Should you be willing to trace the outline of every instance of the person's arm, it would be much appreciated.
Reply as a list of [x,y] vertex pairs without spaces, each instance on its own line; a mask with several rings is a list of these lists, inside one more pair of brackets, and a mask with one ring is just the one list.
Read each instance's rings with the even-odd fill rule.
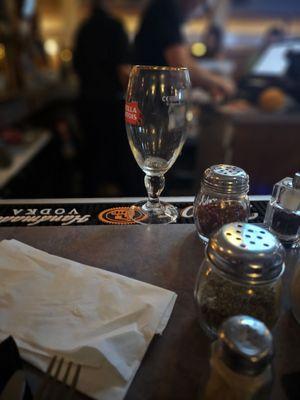
[[210,91],[214,95],[221,93],[229,96],[233,94],[235,89],[235,85],[230,79],[224,78],[209,71],[201,67],[193,58],[189,53],[187,47],[183,44],[175,44],[166,48],[164,55],[168,65],[173,66],[178,66],[187,67],[189,70],[192,83],[195,86],[201,86]]

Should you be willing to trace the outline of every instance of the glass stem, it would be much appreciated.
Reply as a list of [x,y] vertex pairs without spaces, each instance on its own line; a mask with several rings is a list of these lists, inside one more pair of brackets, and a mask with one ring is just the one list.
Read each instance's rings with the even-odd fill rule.
[[160,202],[159,197],[163,190],[165,186],[165,178],[163,175],[155,176],[146,175],[145,178],[145,186],[147,190],[148,194],[147,208],[153,209],[154,208],[159,208],[160,206]]

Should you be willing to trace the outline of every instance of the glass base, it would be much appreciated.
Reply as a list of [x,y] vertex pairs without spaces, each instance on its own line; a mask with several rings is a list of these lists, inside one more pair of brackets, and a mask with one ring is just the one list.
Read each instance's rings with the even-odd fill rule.
[[149,207],[149,204],[147,200],[138,203],[130,207],[129,215],[131,219],[135,222],[139,224],[167,224],[176,222],[178,216],[178,212],[177,208],[170,204],[162,202],[159,203],[157,207]]

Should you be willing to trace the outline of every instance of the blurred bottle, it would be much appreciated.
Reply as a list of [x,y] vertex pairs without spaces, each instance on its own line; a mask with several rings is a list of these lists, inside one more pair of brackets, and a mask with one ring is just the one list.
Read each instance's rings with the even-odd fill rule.
[[289,257],[291,257],[291,263],[293,266],[294,271],[292,280],[291,281],[291,306],[293,314],[295,318],[299,325],[300,325],[300,252],[296,250],[291,252],[290,251]]
[[251,317],[245,316],[234,316],[225,321],[220,328],[217,341],[212,344],[212,353],[210,362],[211,366],[211,373],[208,383],[201,400],[261,400],[268,399],[270,394],[272,379],[271,361],[273,356],[273,342],[271,333],[263,323]]

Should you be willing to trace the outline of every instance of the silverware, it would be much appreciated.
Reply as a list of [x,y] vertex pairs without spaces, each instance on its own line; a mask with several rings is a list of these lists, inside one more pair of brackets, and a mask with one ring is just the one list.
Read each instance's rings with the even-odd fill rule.
[[22,400],[24,394],[26,381],[25,380],[25,375],[23,371],[21,370],[17,370],[12,376],[8,382],[2,393],[0,397],[0,400]]
[[55,355],[51,360],[45,376],[37,392],[34,397],[34,400],[42,400],[46,398],[49,400],[71,400],[74,396],[77,383],[78,383],[81,367],[80,365],[77,365],[72,362],[69,362],[63,375],[63,379],[59,382],[59,380],[65,361],[63,358],[59,358]]

